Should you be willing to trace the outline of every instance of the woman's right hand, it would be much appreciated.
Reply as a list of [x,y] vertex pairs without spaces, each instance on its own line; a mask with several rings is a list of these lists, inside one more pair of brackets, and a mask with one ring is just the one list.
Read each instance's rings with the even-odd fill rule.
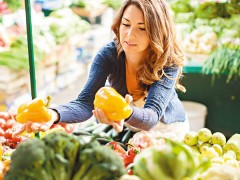
[[30,132],[36,133],[40,131],[44,131],[44,132],[50,129],[50,127],[55,123],[53,122],[58,121],[59,117],[58,113],[55,111],[50,109],[52,116],[51,120],[47,122],[35,122],[29,121],[26,123],[20,126],[17,130],[13,132],[13,137],[19,135],[25,131],[29,133],[32,133]]
[[[100,124],[101,123],[111,125],[112,125],[114,129],[118,132],[122,132],[123,131],[124,123],[124,119],[121,120],[117,122],[109,120],[105,114],[104,114],[103,110],[97,108],[92,111],[93,113],[93,114]],[[133,100],[132,96],[128,94],[125,97],[126,102],[130,105]]]

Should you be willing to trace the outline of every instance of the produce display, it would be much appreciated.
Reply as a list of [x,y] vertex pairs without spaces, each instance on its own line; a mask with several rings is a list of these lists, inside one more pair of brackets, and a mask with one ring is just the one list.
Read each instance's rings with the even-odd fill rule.
[[[60,45],[65,42],[69,39],[76,34],[80,34],[90,29],[90,24],[74,13],[71,9],[66,7],[55,11],[51,13],[48,17],[44,17],[42,13],[37,12],[33,10],[32,14],[33,24],[33,40],[35,63],[36,67],[43,66],[45,62],[45,58]],[[28,54],[26,33],[25,18],[25,10],[20,8],[12,12],[7,14],[0,14],[0,66],[8,67],[8,68],[16,70],[28,70]],[[4,2],[7,8],[10,2]],[[51,63],[56,63],[57,59],[53,59]]]
[[[0,114],[5,123],[1,126],[6,130],[1,140],[2,144],[2,176],[6,179],[14,179],[17,177],[26,178],[57,179],[90,179],[129,179],[133,178],[145,180],[152,179],[160,179],[173,180],[177,179],[181,180],[185,178],[197,180],[204,180],[212,176],[224,180],[225,177],[235,178],[239,178],[240,162],[240,134],[235,134],[228,139],[220,132],[212,133],[208,128],[202,128],[197,132],[191,131],[186,134],[183,141],[177,141],[172,136],[154,138],[151,134],[146,131],[142,131],[135,133],[128,130],[118,133],[111,126],[94,122],[86,122],[77,126],[69,131],[59,124],[54,124],[51,129],[46,132],[40,132],[40,138],[35,138],[34,134],[24,133],[17,137],[13,137],[12,134],[19,124],[15,119],[16,116],[10,113],[2,112]],[[218,171],[224,167],[228,169],[221,173]],[[12,122],[11,126],[8,125],[8,121]],[[17,142],[13,145],[16,140]]]
[[119,157],[110,149],[100,145],[94,140],[87,141],[81,136],[76,137],[62,132],[56,132],[48,135],[41,139],[34,138],[20,144],[17,149],[13,153],[9,171],[5,175],[4,179],[39,179],[43,180],[56,179],[62,180],[75,179],[73,180],[82,179],[107,179],[117,179],[124,174],[124,168],[123,163]]

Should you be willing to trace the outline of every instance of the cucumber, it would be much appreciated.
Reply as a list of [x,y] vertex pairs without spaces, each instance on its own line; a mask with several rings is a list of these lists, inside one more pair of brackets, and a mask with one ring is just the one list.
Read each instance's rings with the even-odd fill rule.
[[109,137],[111,137],[112,134],[114,129],[113,128],[111,129],[110,130],[106,132],[106,135]]
[[114,128],[112,131],[111,137],[114,139],[116,139],[119,135],[121,133],[117,132]]
[[121,140],[122,143],[124,144],[128,143],[128,142],[131,137],[131,130],[128,130],[123,136]]

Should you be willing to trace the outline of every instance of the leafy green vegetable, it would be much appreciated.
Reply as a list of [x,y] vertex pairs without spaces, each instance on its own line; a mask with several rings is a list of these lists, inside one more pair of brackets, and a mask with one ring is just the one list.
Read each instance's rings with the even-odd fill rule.
[[86,179],[92,179],[97,180],[106,179],[118,179],[125,171],[123,162],[117,154],[112,150],[106,147],[100,146],[95,137],[85,136],[79,136],[69,135],[63,132],[57,131],[59,132],[54,132],[47,135],[42,139],[34,138],[21,143],[13,153],[10,169],[6,174],[4,179],[8,180],[12,179],[21,180],[29,179],[38,180],[52,180],[59,179],[57,180]]
[[69,136],[69,135],[65,133],[61,133],[55,134],[56,133],[51,133],[43,138],[43,140],[46,146],[50,149],[48,153],[49,154],[48,161],[45,162],[47,168],[49,166],[48,173],[50,176],[50,173],[54,180],[55,179],[62,179],[62,180],[66,179],[70,179],[72,174],[72,170],[74,166],[76,157],[78,152],[78,149],[80,145],[77,139],[73,136]]
[[191,5],[190,0],[173,0],[171,1],[170,2],[170,6],[172,10],[173,10],[175,14],[182,12],[182,13],[191,12],[192,12],[193,9]]
[[196,8],[196,12],[195,12],[197,17],[199,18],[208,19],[216,18],[218,15],[218,10],[215,2],[210,2],[206,1],[205,3],[201,4],[199,4],[197,10]]
[[[27,38],[24,36],[19,36],[12,44],[10,49],[7,51],[0,52],[0,65],[5,66],[11,69],[18,70],[29,70],[28,55]],[[36,45],[34,45],[34,58],[36,67],[38,66],[41,60],[43,60],[45,54],[38,49]]]
[[192,178],[196,175],[207,169],[210,165],[209,161],[204,159],[196,158],[190,152],[183,144],[166,139],[166,144],[163,148],[153,147],[147,149],[135,157],[134,173],[144,180],[152,179],[153,180],[157,180],[160,178],[164,180],[181,180],[184,178]]
[[8,8],[14,11],[18,9],[22,6],[22,2],[21,4],[22,1],[16,0],[3,0],[4,3],[5,1],[8,5]]
[[233,78],[238,79],[240,76],[240,70],[239,72],[240,66],[240,47],[236,45],[236,49],[231,49],[225,46],[220,46],[220,47],[216,49],[204,63],[202,67],[202,70],[204,74],[212,74],[213,80],[214,81],[216,76],[227,75],[227,78],[226,83],[229,83]]
[[80,162],[78,166],[75,166],[75,172],[73,175],[73,180],[79,180],[77,179],[86,180],[92,179],[97,180],[103,180],[101,179],[108,180],[116,180],[125,173],[123,161],[118,157],[114,151],[104,146],[96,146],[92,148],[88,148],[81,150],[80,154],[77,161]]
[[73,0],[72,5],[71,3],[70,7],[74,7],[85,8],[86,7],[86,3],[85,0]]
[[195,16],[196,15],[192,12],[189,12],[185,13],[179,13],[175,15],[175,19],[176,23],[190,23],[194,22]]
[[45,180],[49,179],[48,176],[47,172],[45,168],[43,168],[45,161],[47,161],[45,153],[47,152],[46,149],[44,142],[39,139],[35,138],[27,140],[27,141],[20,144],[17,149],[13,152],[11,157],[12,161],[11,162],[10,169],[5,176],[4,179],[8,180],[17,179],[21,180],[26,179],[37,179],[37,177],[42,178],[40,179]]
[[227,3],[226,6],[226,10],[230,15],[235,14],[240,14],[240,2],[236,3]]
[[116,10],[120,8],[122,4],[122,0],[103,0],[103,4],[107,5],[107,6],[112,8]]

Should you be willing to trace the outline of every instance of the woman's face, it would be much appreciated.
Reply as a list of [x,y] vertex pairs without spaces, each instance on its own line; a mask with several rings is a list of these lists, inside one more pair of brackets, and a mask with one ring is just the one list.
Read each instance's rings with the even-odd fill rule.
[[120,33],[120,42],[125,53],[133,54],[138,53],[144,53],[147,48],[148,48],[149,44],[149,38],[145,29],[144,19],[143,12],[135,6],[133,5],[129,5],[124,12],[121,22],[119,33]]

